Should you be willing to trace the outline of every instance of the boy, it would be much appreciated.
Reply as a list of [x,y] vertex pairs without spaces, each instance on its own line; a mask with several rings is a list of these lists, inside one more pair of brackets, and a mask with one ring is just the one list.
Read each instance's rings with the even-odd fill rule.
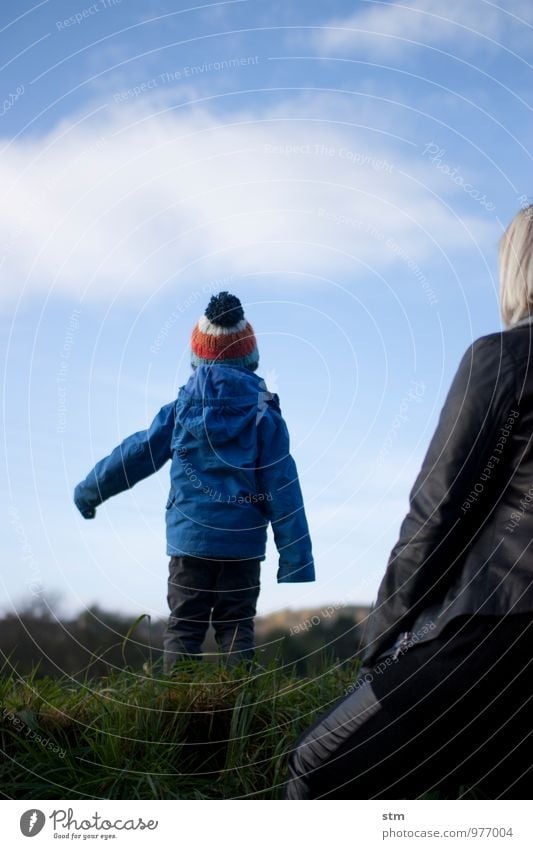
[[260,563],[265,557],[267,525],[271,522],[279,556],[278,582],[299,582],[315,580],[311,543],[295,464],[289,452],[289,434],[281,413],[278,396],[267,391],[264,381],[255,374],[260,359],[253,327],[246,321],[240,300],[226,291],[212,297],[206,310],[193,330],[191,342],[192,376],[175,401],[161,408],[148,430],[129,435],[108,457],[102,459],[75,490],[74,501],[85,519],[95,518],[95,508],[109,497],[123,491],[154,472],[171,458],[171,486],[166,508],[167,552],[170,556],[168,590],[170,616],[164,640],[164,671],[170,672],[175,662],[187,658],[198,658],[210,620],[213,624],[217,642],[230,667],[252,658],[254,647],[254,619],[259,591]]

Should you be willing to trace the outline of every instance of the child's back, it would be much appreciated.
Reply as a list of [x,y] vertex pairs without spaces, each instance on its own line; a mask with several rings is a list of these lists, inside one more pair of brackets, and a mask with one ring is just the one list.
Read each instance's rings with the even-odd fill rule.
[[[310,560],[310,550],[302,549],[303,537],[307,536],[296,471],[289,455],[288,436],[277,397],[265,391],[265,383],[260,377],[244,369],[215,364],[199,367],[179,394],[176,406],[176,421],[172,438],[171,490],[167,507],[168,554],[235,558],[264,557],[267,525],[272,518],[284,568],[307,566]],[[293,508],[288,515],[283,509],[283,503]]]

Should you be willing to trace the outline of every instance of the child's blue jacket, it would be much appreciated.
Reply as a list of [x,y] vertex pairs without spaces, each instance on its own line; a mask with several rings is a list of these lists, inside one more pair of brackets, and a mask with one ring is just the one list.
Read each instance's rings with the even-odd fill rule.
[[74,500],[81,513],[89,513],[104,500],[128,488],[159,469],[167,460],[172,459],[170,472],[171,484],[166,510],[167,554],[209,557],[220,559],[265,558],[267,526],[271,521],[279,558],[278,582],[313,581],[315,577],[311,543],[296,466],[289,450],[289,434],[280,409],[278,396],[269,393],[262,379],[247,369],[219,364],[199,366],[180,390],[176,401],[162,407],[148,429],[129,436],[95,467],[75,489]]

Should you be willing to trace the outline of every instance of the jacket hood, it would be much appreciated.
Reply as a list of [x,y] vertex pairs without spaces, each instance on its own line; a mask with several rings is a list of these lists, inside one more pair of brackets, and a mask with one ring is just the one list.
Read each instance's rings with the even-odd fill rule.
[[263,379],[246,369],[227,365],[203,365],[196,368],[185,386],[181,388],[178,397],[176,417],[181,426],[198,439],[207,440],[213,444],[221,444],[234,439],[256,419],[263,399],[268,393]]

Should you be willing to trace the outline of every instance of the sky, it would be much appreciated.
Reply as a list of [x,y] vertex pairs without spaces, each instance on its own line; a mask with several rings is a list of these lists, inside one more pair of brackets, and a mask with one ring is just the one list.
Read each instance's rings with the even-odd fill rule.
[[531,160],[532,115],[533,7],[529,0],[405,0],[332,0],[326,4],[248,0],[196,4],[158,0],[40,0],[3,0],[0,7],[1,83],[0,126],[0,332],[2,359],[2,438],[0,485],[2,531],[1,608],[8,611],[45,597],[55,609],[69,615],[92,605],[133,615],[167,616],[164,511],[169,484],[169,467],[99,507],[95,521],[83,521],[72,502],[73,487],[127,434],[146,428],[162,405],[171,402],[188,377],[190,332],[213,293],[227,289],[240,297],[258,338],[261,374],[280,397],[304,494],[316,561],[316,583],[276,585],[277,554],[270,537],[258,612],[372,602],[408,506],[408,497],[460,358],[472,339],[499,330],[497,240],[514,214],[533,199]]

